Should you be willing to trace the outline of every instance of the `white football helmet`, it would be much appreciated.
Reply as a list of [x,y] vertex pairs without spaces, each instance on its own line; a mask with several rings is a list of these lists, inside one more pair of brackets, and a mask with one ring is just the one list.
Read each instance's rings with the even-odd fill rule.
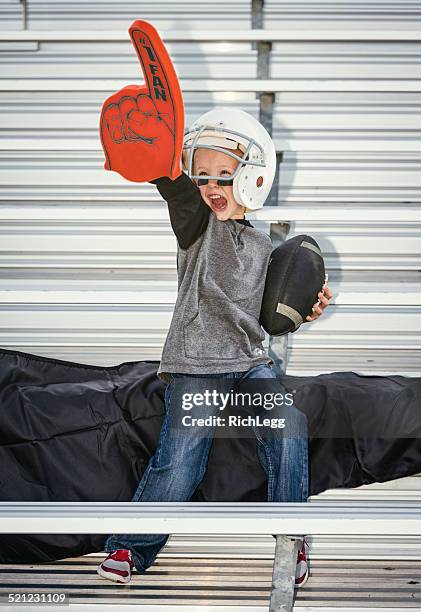
[[[240,109],[225,107],[216,107],[202,115],[185,131],[183,151],[183,156],[189,177],[193,179],[215,179],[232,181],[234,198],[241,205],[250,210],[255,210],[262,208],[272,186],[276,171],[276,152],[274,144],[269,134],[262,124],[251,115]],[[224,177],[220,177],[205,175],[193,175],[193,161],[194,151],[199,148],[207,148],[223,152],[240,162],[232,175]],[[242,157],[225,149],[229,148],[235,151],[238,146],[242,152]]]

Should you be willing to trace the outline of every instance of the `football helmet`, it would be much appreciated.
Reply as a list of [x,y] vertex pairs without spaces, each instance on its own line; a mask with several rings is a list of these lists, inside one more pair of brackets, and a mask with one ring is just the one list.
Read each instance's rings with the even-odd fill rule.
[[[216,107],[202,115],[194,121],[190,128],[185,130],[183,150],[183,159],[190,179],[218,179],[222,181],[232,181],[234,199],[249,210],[255,210],[262,208],[272,186],[276,171],[276,152],[274,144],[269,134],[262,124],[251,115],[241,109],[225,107]],[[207,148],[222,152],[236,159],[239,163],[233,174],[226,177],[205,175],[193,175],[193,163],[194,151],[199,148]],[[238,148],[242,151],[241,156],[234,152]]]

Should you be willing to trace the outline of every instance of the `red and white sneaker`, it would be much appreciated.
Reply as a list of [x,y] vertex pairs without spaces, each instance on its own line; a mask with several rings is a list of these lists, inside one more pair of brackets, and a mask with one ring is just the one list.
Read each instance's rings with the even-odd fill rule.
[[305,538],[303,538],[301,546],[298,552],[297,559],[296,571],[295,580],[295,588],[299,588],[303,586],[306,582],[309,576],[309,559],[308,555],[309,551],[309,546]]
[[97,573],[101,576],[105,578],[116,582],[127,583],[131,580],[131,571],[134,566],[130,551],[125,549],[118,549],[109,554],[105,560],[98,566]]

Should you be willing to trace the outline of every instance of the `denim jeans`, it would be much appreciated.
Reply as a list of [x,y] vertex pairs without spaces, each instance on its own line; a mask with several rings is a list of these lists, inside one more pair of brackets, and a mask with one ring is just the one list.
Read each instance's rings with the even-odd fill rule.
[[[138,502],[169,501],[188,501],[205,475],[209,453],[214,437],[214,427],[191,427],[182,435],[175,433],[170,424],[174,416],[181,416],[182,410],[180,393],[203,393],[208,386],[206,379],[221,379],[227,388],[227,378],[231,388],[236,382],[250,378],[276,378],[276,375],[268,363],[253,367],[245,372],[233,372],[218,374],[172,374],[173,379],[167,386],[165,392],[165,414],[156,451],[151,458],[131,501]],[[267,476],[268,486],[267,498],[269,502],[306,502],[308,497],[308,456],[307,417],[292,404],[287,409],[288,426],[291,437],[279,436],[274,435],[267,437],[262,434],[261,427],[253,427],[256,440],[256,449],[259,460]],[[104,549],[107,553],[117,549],[130,549],[136,570],[142,573],[153,563],[157,555],[168,539],[169,535],[161,534],[117,534],[107,537]],[[213,406],[200,414],[205,417],[217,413],[218,409]],[[178,383],[174,393],[175,379]]]

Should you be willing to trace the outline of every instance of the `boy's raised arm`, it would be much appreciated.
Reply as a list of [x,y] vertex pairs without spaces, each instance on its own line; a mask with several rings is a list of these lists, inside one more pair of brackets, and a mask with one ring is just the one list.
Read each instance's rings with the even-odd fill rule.
[[186,249],[193,244],[206,229],[208,224],[209,219],[210,209],[202,198],[199,189],[186,173],[182,172],[174,181],[167,177],[162,177],[148,182],[156,185],[161,196],[166,200],[168,205],[171,224],[181,249]]

